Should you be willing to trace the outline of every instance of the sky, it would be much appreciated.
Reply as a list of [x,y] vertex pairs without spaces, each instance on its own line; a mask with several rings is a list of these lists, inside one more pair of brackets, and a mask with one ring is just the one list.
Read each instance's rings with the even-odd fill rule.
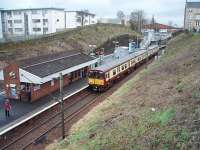
[[48,7],[53,7],[64,8],[67,10],[83,10],[88,9],[91,13],[95,13],[98,17],[116,17],[116,14],[118,10],[122,10],[126,15],[130,15],[131,11],[138,10],[142,10],[144,11],[147,18],[151,19],[154,15],[156,22],[167,24],[170,22],[173,22],[173,24],[177,24],[179,27],[183,27],[184,14],[185,0],[0,0],[0,8],[8,9],[19,8],[27,8]]

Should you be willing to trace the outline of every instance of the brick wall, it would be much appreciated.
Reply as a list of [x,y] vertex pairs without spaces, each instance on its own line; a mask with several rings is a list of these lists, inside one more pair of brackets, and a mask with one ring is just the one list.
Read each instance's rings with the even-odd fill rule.
[[[3,73],[4,71],[4,86],[6,97],[12,99],[19,99],[20,84],[19,69],[18,65],[16,64],[12,64],[8,65],[8,66],[4,68]],[[14,96],[11,92],[11,85],[16,85],[16,95]]]
[[[43,97],[47,96],[51,93],[56,91],[59,90],[60,86],[59,81],[59,79],[55,80],[54,81],[54,85],[51,85],[51,81],[41,85],[40,88],[41,89],[35,90],[34,89],[34,85],[32,86],[31,91],[31,102],[34,102],[38,100]],[[67,86],[70,82],[69,78],[66,74],[66,76],[63,76],[64,84],[64,86]]]

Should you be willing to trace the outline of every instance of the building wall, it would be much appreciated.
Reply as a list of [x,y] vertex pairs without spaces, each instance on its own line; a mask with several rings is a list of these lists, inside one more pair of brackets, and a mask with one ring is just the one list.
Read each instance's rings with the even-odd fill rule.
[[[57,31],[63,30],[65,27],[65,19],[64,12],[63,10],[51,9],[41,9],[35,10],[22,10],[14,11],[16,10],[8,11],[4,11],[5,25],[5,31],[8,36],[17,35],[41,35],[46,34],[53,33]],[[20,19],[20,23],[19,21]]]
[[[4,10],[3,12],[4,20],[2,20],[6,23],[4,24],[5,28],[5,37],[19,36],[30,35],[40,35],[53,33],[64,30],[66,28],[75,28],[82,25],[80,24],[82,23],[77,22],[77,13],[78,12],[74,11],[67,12],[61,9],[53,9],[48,8],[50,9],[35,9],[15,10]],[[97,22],[96,16],[92,15],[89,15],[85,17],[85,21],[84,25],[87,25],[96,24]]]
[[193,28],[197,30],[200,30],[200,8],[186,8],[185,17],[185,29],[187,29],[191,31],[192,29],[193,31]]
[[[14,64],[13,64],[11,65],[10,65],[4,68],[3,72],[4,74],[4,88],[6,97],[12,99],[19,99],[19,94],[18,96],[20,88],[20,83],[19,70],[18,65]],[[15,85],[17,86],[12,90],[12,86]],[[15,90],[17,91],[14,91]]]
[[3,38],[2,23],[1,12],[0,10],[0,39]]
[[[45,96],[50,95],[50,93],[57,91],[59,88],[59,80],[55,80],[48,82],[39,86],[41,87],[37,90],[35,88],[37,85],[35,87],[33,86],[32,85],[31,92],[31,102],[34,102]],[[68,76],[67,75],[63,77],[64,81],[64,86],[67,86],[70,82],[70,80]],[[52,83],[53,81],[53,85]]]

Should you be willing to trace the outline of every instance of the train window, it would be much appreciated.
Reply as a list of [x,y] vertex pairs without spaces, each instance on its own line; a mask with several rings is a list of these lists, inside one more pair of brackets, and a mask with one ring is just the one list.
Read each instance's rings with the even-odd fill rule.
[[120,67],[117,67],[117,72],[120,72]]
[[106,73],[106,78],[109,78],[109,73]]
[[113,75],[116,75],[116,69],[113,69]]
[[127,68],[127,64],[125,64],[125,70]]
[[124,70],[124,65],[120,66],[122,67],[122,70]]
[[89,78],[104,79],[104,75],[105,76],[102,72],[94,71],[90,71],[88,75]]

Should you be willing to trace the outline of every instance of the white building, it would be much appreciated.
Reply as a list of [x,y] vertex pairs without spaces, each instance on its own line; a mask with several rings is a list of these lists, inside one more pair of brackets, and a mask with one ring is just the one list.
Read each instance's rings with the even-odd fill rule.
[[3,38],[2,25],[1,13],[1,9],[0,12],[0,39],[2,39]]
[[76,27],[89,25],[96,24],[97,22],[96,15],[94,14],[82,11],[65,11],[66,24],[66,28],[76,28]]
[[187,2],[186,0],[185,9],[184,24],[184,28],[190,31],[192,31],[197,30],[195,31],[200,32],[200,2]]
[[[83,23],[83,26],[97,23],[95,15],[87,12],[77,11],[65,11],[64,9],[60,8],[34,8],[32,9],[18,9],[6,10],[2,10],[2,22],[1,20],[2,25],[0,25],[2,27],[3,37],[5,38],[9,37],[22,36],[30,36],[48,34],[53,33],[64,30],[66,28],[75,28],[82,25]],[[81,18],[83,18],[83,22],[82,20]]]
[[65,28],[65,18],[64,9],[52,8],[38,8],[36,9],[23,9],[7,10],[3,10],[2,12],[3,32],[4,36],[21,35],[40,35],[44,34],[53,33],[57,31],[62,30]]

